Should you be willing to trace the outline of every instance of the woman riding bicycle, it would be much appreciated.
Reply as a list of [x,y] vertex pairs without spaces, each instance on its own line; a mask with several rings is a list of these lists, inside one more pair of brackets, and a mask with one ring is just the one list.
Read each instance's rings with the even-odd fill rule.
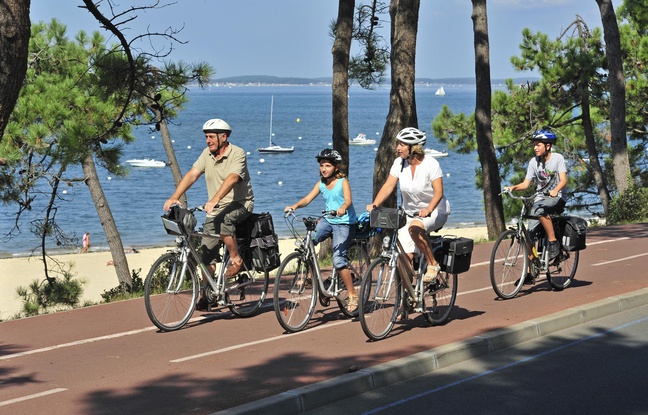
[[397,152],[399,156],[394,162],[390,170],[389,176],[377,194],[372,204],[366,206],[369,211],[383,203],[396,188],[399,181],[401,191],[403,207],[410,215],[418,214],[418,217],[408,217],[406,226],[400,229],[398,237],[405,251],[412,259],[417,252],[423,253],[428,264],[427,271],[423,278],[424,283],[433,283],[440,269],[429,244],[428,233],[439,230],[446,222],[451,211],[449,202],[444,195],[443,186],[443,172],[437,160],[432,157],[425,155],[424,146],[426,138],[425,132],[411,127],[402,130],[397,135]]
[[318,244],[332,235],[333,239],[333,265],[340,274],[347,288],[349,295],[347,305],[347,311],[352,312],[358,308],[358,298],[353,283],[351,272],[348,267],[348,252],[350,244],[354,236],[355,226],[357,222],[356,212],[353,206],[350,186],[342,169],[342,158],[338,151],[328,148],[321,151],[316,157],[319,164],[320,180],[307,195],[296,203],[285,208],[285,212],[306,206],[319,194],[323,195],[327,211],[336,211],[336,217],[330,218],[324,218],[318,223],[313,241]]
[[[535,198],[533,206],[529,214],[537,216],[548,237],[548,250],[550,259],[556,258],[560,251],[560,246],[557,240],[550,215],[552,213],[561,213],[564,209],[567,199],[567,183],[566,164],[563,155],[551,151],[558,138],[552,131],[544,129],[535,132],[531,138],[535,155],[530,161],[527,170],[525,180],[521,183],[503,188],[512,191],[525,190],[530,186],[532,179],[536,180],[538,190],[545,188],[549,189],[547,195],[539,195]],[[538,230],[538,220],[531,220],[527,226],[531,235],[536,235]],[[558,183],[554,185],[548,182],[554,179],[557,173]]]

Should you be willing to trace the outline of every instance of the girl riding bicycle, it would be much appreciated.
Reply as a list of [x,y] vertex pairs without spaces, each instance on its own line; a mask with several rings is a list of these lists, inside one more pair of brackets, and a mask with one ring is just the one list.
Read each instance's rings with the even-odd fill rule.
[[349,295],[347,305],[347,311],[352,312],[358,308],[358,297],[354,287],[351,273],[348,267],[348,252],[350,244],[353,239],[357,219],[355,210],[353,206],[350,186],[342,168],[342,157],[336,150],[327,148],[321,151],[316,157],[320,167],[320,180],[306,196],[296,203],[285,208],[285,212],[306,206],[321,192],[324,198],[326,210],[334,210],[338,214],[334,218],[324,218],[318,223],[313,241],[316,244],[326,239],[332,235],[333,239],[333,265],[340,274],[347,288]]

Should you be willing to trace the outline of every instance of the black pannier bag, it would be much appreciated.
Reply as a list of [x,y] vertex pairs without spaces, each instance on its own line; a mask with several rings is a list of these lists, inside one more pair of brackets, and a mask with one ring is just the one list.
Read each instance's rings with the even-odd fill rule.
[[560,223],[563,247],[568,251],[576,251],[586,249],[586,234],[588,225],[586,220],[582,218],[574,216],[567,216],[565,217],[561,217]]
[[461,237],[446,237],[445,235],[442,243],[443,257],[440,263],[441,270],[453,274],[463,273],[469,270],[474,243],[472,239]]
[[275,269],[279,266],[281,261],[279,251],[278,238],[275,232],[272,217],[269,213],[265,212],[259,214],[253,213],[243,222],[236,226],[237,240],[240,240],[243,236],[247,237],[250,254],[251,267],[258,271],[271,271]]
[[406,223],[406,215],[403,209],[397,208],[375,207],[370,211],[370,225],[372,228],[391,229],[401,229]]

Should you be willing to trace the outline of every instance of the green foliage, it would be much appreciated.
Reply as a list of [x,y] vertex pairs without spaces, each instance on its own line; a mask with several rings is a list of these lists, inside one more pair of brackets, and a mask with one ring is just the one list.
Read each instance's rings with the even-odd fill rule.
[[[601,211],[601,202],[595,178],[595,171],[591,158],[596,156],[602,167],[602,174],[609,187],[615,183],[609,135],[609,98],[606,92],[607,63],[600,29],[589,31],[582,21],[578,20],[562,33],[560,38],[554,39],[545,34],[523,30],[519,56],[510,58],[513,66],[520,70],[534,70],[540,73],[541,80],[516,86],[511,79],[507,81],[505,90],[494,90],[492,100],[492,122],[493,140],[498,160],[498,168],[504,185],[518,183],[524,179],[527,163],[533,155],[528,139],[535,130],[547,126],[557,134],[559,139],[553,150],[565,156],[568,164],[569,187],[571,191],[569,208],[596,211]],[[626,58],[628,134],[632,144],[629,150],[632,177],[638,177],[644,187],[648,183],[646,143],[648,132],[648,79],[645,68],[648,64],[648,34],[641,18],[636,21],[631,18],[629,24],[620,26],[623,47]],[[474,115],[454,114],[445,106],[433,121],[432,126],[435,135],[450,148],[462,152],[473,151],[476,147]],[[519,209],[511,200],[504,200],[507,218]],[[629,8],[638,15],[644,2],[625,1],[635,5]],[[476,185],[482,189],[481,169],[476,169]],[[595,152],[593,156],[586,140],[588,131],[592,131],[589,138]],[[589,123],[585,125],[584,108],[588,110]]]
[[635,186],[637,185],[632,184],[622,195],[615,195],[611,201],[609,213],[607,217],[607,224],[610,225],[648,221],[648,188]]
[[144,293],[144,282],[140,276],[141,269],[132,271],[132,285],[129,285],[124,282],[120,282],[119,286],[103,292],[101,296],[106,303],[142,297]]
[[22,314],[25,316],[32,316],[60,310],[74,308],[78,306],[80,297],[83,292],[82,286],[84,282],[73,278],[69,270],[63,272],[63,278],[52,278],[41,281],[36,280],[27,287],[19,287],[15,290],[23,302],[23,309]]

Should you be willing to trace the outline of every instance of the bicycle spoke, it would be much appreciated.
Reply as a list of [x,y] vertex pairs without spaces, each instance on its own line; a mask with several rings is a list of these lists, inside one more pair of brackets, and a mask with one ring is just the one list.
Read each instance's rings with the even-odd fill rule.
[[274,305],[275,313],[279,322],[286,331],[293,332],[300,331],[307,325],[314,311],[317,298],[317,286],[314,279],[312,266],[309,261],[304,261],[300,252],[293,252],[285,258],[280,266],[275,279],[274,294]]
[[165,253],[153,265],[146,278],[144,296],[146,309],[150,319],[160,330],[169,331],[178,329],[185,325],[192,316],[199,291],[199,284],[195,267],[180,261],[177,253]]
[[516,232],[510,229],[503,232],[495,243],[491,256],[490,267],[490,273],[491,283],[494,290],[500,298],[505,299],[513,298],[521,289],[527,273],[528,261],[527,251],[525,242],[518,237]]
[[372,340],[379,340],[385,338],[391,330],[397,317],[401,299],[400,292],[400,283],[395,272],[389,267],[389,260],[385,258],[377,258],[369,267],[364,276],[360,292],[361,303],[361,307],[359,315],[362,328],[366,335]]

